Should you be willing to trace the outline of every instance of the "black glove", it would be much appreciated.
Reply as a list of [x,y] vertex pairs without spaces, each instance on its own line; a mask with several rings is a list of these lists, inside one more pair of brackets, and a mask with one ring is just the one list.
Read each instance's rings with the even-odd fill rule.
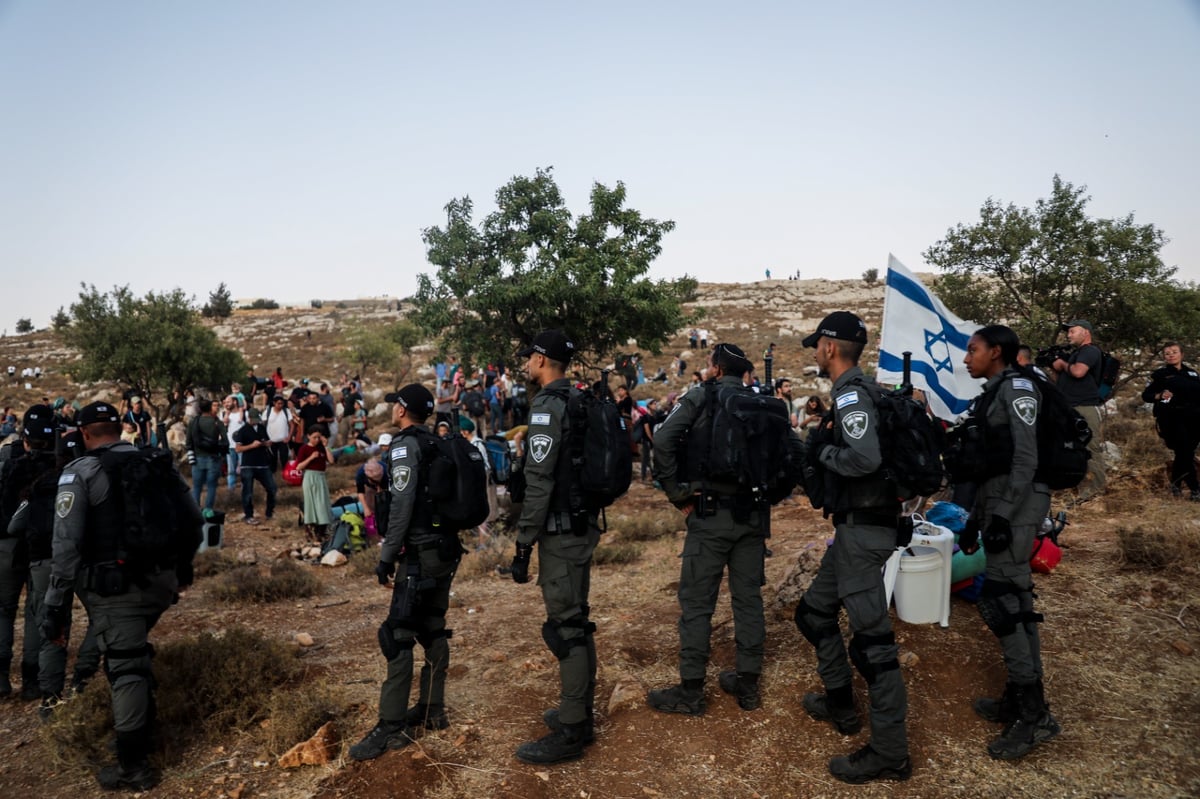
[[45,605],[42,619],[39,625],[39,629],[45,641],[65,646],[64,636],[66,629],[70,626],[71,616],[71,606]]
[[980,526],[976,517],[972,515],[967,520],[962,531],[959,535],[958,543],[961,551],[966,555],[971,555],[978,551]]
[[375,568],[375,573],[377,577],[378,581],[381,586],[387,586],[392,579],[395,571],[394,564],[382,561],[380,561]]
[[185,589],[192,585],[194,581],[194,567],[192,561],[189,560],[176,566],[175,571],[177,578],[178,588]]
[[515,583],[522,584],[528,583],[530,579],[529,574],[529,567],[531,554],[533,548],[531,544],[522,544],[518,543],[516,546],[516,551],[510,567],[512,577]]
[[982,538],[984,548],[986,553],[993,554],[1002,552],[1009,548],[1012,542],[1012,532],[1011,525],[1008,519],[998,516],[993,516]]

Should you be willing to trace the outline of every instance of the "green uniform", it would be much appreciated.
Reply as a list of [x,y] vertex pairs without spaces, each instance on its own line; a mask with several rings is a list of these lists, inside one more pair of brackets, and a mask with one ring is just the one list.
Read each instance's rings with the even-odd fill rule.
[[983,392],[994,392],[984,422],[993,436],[1009,436],[1012,449],[1011,466],[1007,471],[984,480],[979,486],[973,514],[985,531],[996,516],[1009,520],[1012,532],[1012,544],[1002,551],[986,553],[985,587],[978,606],[986,623],[999,638],[1010,682],[1022,686],[1034,684],[1043,677],[1037,621],[1041,618],[1034,613],[1030,561],[1035,535],[1049,509],[1050,493],[1047,486],[1033,480],[1038,465],[1037,422],[1041,397],[1033,379],[1013,370],[1006,370],[988,379]]
[[[40,637],[37,628],[37,620],[31,613],[29,607],[30,573],[28,549],[23,537],[9,534],[6,529],[8,518],[0,519],[0,673],[6,686],[13,656],[14,637],[21,592],[26,591],[27,599],[24,620],[24,643],[21,661],[22,680],[30,685],[36,684],[38,671],[38,653]],[[0,447],[0,492],[11,493],[15,487],[4,485],[12,480],[11,476],[17,461],[24,456],[24,445],[19,441]],[[15,501],[12,507],[4,509],[5,513],[13,513],[16,509]]]
[[[379,719],[387,723],[402,724],[407,717],[414,667],[413,647],[419,642],[424,649],[424,663],[421,669],[418,704],[425,707],[444,705],[445,682],[449,659],[448,639],[451,633],[445,624],[452,580],[461,555],[456,533],[445,534],[433,526],[432,509],[424,495],[422,458],[428,457],[420,442],[431,433],[414,426],[403,429],[394,439],[389,452],[388,468],[391,482],[390,514],[380,556],[381,563],[398,564],[390,613],[380,630],[381,649],[387,660],[387,676],[381,689]],[[403,602],[409,579],[417,580],[420,589],[411,608]]]
[[[796,612],[797,625],[816,650],[818,671],[827,693],[845,689],[852,681],[851,660],[866,680],[870,695],[871,748],[886,759],[901,760],[908,757],[906,726],[907,701],[881,570],[895,549],[899,506],[893,487],[876,475],[883,461],[878,434],[878,414],[871,394],[859,384],[866,379],[858,367],[852,367],[836,379],[832,392],[833,416],[832,442],[820,449],[820,466],[836,475],[836,498],[831,498],[836,534],[834,543],[826,550],[814,581],[805,593]],[[839,608],[845,607],[853,635],[848,658],[838,623]]]
[[564,495],[568,488],[557,480],[559,461],[564,449],[563,422],[567,405],[561,393],[569,391],[571,382],[564,378],[549,382],[533,400],[530,411],[523,469],[526,482],[525,498],[518,524],[518,544],[537,544],[539,555],[538,585],[541,589],[547,616],[542,631],[546,644],[558,659],[561,684],[558,717],[563,724],[578,724],[592,718],[597,664],[593,625],[589,619],[590,570],[592,558],[600,533],[594,516],[589,519],[587,530],[578,534],[573,530]]
[[[738,496],[736,485],[705,482],[689,471],[697,466],[685,462],[688,439],[707,440],[710,419],[705,409],[706,391],[687,391],[656,432],[654,475],[673,504],[697,501],[697,507],[688,515],[678,593],[681,613],[678,625],[680,637],[680,675],[683,680],[703,680],[710,653],[711,622],[724,572],[728,568],[736,647],[736,672],[748,675],[761,675],[765,637],[765,625],[761,588],[764,581],[765,529],[763,516],[770,509],[756,506],[751,498]],[[723,376],[718,383],[719,388],[743,389],[740,376]]]

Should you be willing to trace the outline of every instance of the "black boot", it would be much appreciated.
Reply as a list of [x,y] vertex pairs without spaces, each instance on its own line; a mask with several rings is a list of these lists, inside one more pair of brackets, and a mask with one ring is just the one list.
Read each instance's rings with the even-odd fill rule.
[[1014,760],[1023,757],[1039,744],[1051,740],[1061,732],[1061,727],[1051,714],[1042,697],[1042,692],[1036,684],[1029,686],[1013,686],[1016,696],[1017,718],[1008,724],[1003,733],[988,744],[987,751],[992,758],[1002,760]]
[[977,715],[990,722],[1007,724],[1015,720],[1018,714],[1015,699],[1014,690],[1016,686],[1010,682],[1006,682],[1002,695],[996,699],[985,697],[974,700],[973,708]]
[[39,718],[44,722],[49,721],[55,709],[61,702],[61,696],[51,692],[43,692],[42,699],[38,711]]
[[20,694],[21,701],[35,701],[41,699],[42,693],[38,681],[38,664],[21,663],[22,683],[22,688]]
[[[543,715],[543,721],[547,728],[553,731],[562,731],[565,725],[559,719],[559,712],[557,708],[546,709]],[[594,714],[589,713],[583,724],[583,729],[582,738],[584,745],[589,745],[593,743],[595,739],[595,729]]]
[[657,689],[650,691],[647,699],[648,703],[653,709],[663,712],[670,712],[696,716],[704,714],[705,704],[702,679],[685,679],[678,685],[663,689]]
[[525,743],[518,747],[515,756],[523,762],[536,765],[552,764],[581,758],[584,753],[585,723],[567,724],[559,722],[559,729],[555,730],[535,741]]
[[76,669],[73,674],[72,679],[72,691],[76,694],[81,694],[85,689],[89,681],[95,676],[96,672],[94,669],[88,669]]
[[847,685],[827,690],[825,694],[813,693],[806,693],[802,700],[802,705],[806,712],[815,720],[830,722],[841,735],[855,735],[862,729],[862,722],[855,708],[852,685]]
[[829,761],[829,772],[841,781],[853,784],[863,784],[876,779],[887,779],[900,781],[907,780],[911,775],[911,760],[908,756],[898,759],[886,758],[879,754],[869,744],[847,756],[835,757]]
[[350,747],[349,754],[351,758],[357,761],[376,759],[389,749],[400,749],[406,746],[414,740],[414,730],[403,722],[389,722],[380,720],[370,732],[358,743]]
[[118,764],[101,768],[98,774],[98,781],[101,787],[107,790],[130,789],[137,791],[146,791],[158,784],[162,778],[156,770],[151,768],[149,762],[149,755],[152,748],[152,741],[149,727],[133,731],[117,733],[116,742]]
[[449,725],[448,718],[443,705],[427,705],[419,703],[409,709],[405,719],[407,725],[414,728],[423,728],[427,730],[439,730],[446,729]]
[[0,699],[9,697],[12,693],[12,686],[9,673],[11,665],[11,661],[0,661]]
[[761,704],[761,697],[758,685],[759,675],[732,671],[724,671],[719,674],[719,687],[726,693],[736,697],[739,707],[745,711],[752,711],[758,709]]

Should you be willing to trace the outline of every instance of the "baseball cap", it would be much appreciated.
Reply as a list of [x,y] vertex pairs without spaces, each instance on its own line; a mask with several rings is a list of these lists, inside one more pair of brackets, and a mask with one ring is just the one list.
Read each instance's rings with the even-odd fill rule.
[[720,365],[725,373],[731,375],[740,376],[754,369],[753,364],[745,355],[744,351],[736,345],[725,343],[720,343],[713,349],[713,357],[715,362]]
[[1075,319],[1061,326],[1063,330],[1067,330],[1073,327],[1078,326],[1083,328],[1090,332],[1094,332],[1093,327],[1089,320],[1081,319]]
[[459,427],[460,431],[475,432],[475,426],[472,420],[464,416],[460,415],[459,418]]
[[76,428],[71,428],[57,440],[57,455],[67,458],[68,462],[82,456],[86,451],[81,432]]
[[548,358],[563,363],[569,362],[575,353],[575,345],[562,330],[552,329],[543,331],[535,336],[531,345],[524,348],[517,353],[518,357],[527,357],[536,352],[544,355]]
[[379,436],[378,441],[378,445],[381,447],[389,447],[393,440],[393,436],[388,433],[384,433]]
[[435,406],[433,394],[423,385],[414,383],[403,387],[399,391],[387,394],[384,398],[385,402],[394,403],[399,402],[403,407],[425,412],[427,414],[432,413]]
[[843,311],[837,311],[826,316],[819,325],[817,331],[805,338],[802,343],[805,348],[815,348],[819,340],[822,336],[829,338],[866,344],[867,340],[867,332],[865,324],[860,318],[851,312]]
[[249,420],[257,422],[261,420],[261,413],[255,408],[249,408],[247,411],[247,416]]
[[47,405],[38,404],[30,407],[24,414],[22,428],[22,434],[24,438],[37,441],[53,441],[55,430],[53,410]]
[[118,412],[113,406],[105,402],[93,402],[80,410],[76,420],[81,427],[96,423],[119,423],[120,419]]

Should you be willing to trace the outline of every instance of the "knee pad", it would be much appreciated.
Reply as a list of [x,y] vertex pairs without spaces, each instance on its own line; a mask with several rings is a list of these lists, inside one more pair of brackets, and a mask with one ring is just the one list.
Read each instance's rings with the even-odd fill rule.
[[814,647],[826,638],[841,635],[837,622],[837,613],[832,614],[814,609],[802,598],[797,606],[794,616],[794,620],[799,631]]
[[138,661],[144,658],[148,660],[153,658],[155,650],[151,644],[147,643],[144,646],[132,649],[109,649],[104,653],[103,668],[110,685],[116,685],[118,680],[127,677],[132,677],[149,681],[152,687],[156,687],[152,670],[149,663],[143,666],[136,663],[124,664],[114,667],[111,661]]
[[[543,625],[542,630],[543,638],[548,648],[559,660],[563,660],[570,655],[572,649],[576,647],[586,647],[588,635],[594,633],[596,628],[595,624],[588,621],[582,616],[576,616],[562,622],[547,620]],[[569,638],[563,638],[559,630],[564,627],[582,630],[582,635]]]
[[1008,595],[1018,595],[1022,592],[1015,584],[986,579],[981,590],[981,595],[977,605],[981,618],[997,638],[1003,638],[1015,632],[1017,623],[1021,620],[1021,614],[1011,612],[1002,599]]
[[849,656],[854,665],[870,686],[880,674],[898,669],[899,665],[898,659],[894,656],[884,661],[872,662],[867,651],[873,647],[890,647],[895,646],[895,636],[893,632],[879,635],[869,635],[861,633],[857,633],[852,637],[849,648]]
[[411,650],[416,642],[414,638],[397,639],[395,633],[398,627],[385,621],[378,629],[378,640],[381,652],[386,660],[390,661],[397,657],[404,650]]
[[453,635],[453,629],[442,628],[437,630],[424,632],[419,633],[416,638],[417,642],[420,643],[423,648],[427,650],[439,639],[450,639]]

